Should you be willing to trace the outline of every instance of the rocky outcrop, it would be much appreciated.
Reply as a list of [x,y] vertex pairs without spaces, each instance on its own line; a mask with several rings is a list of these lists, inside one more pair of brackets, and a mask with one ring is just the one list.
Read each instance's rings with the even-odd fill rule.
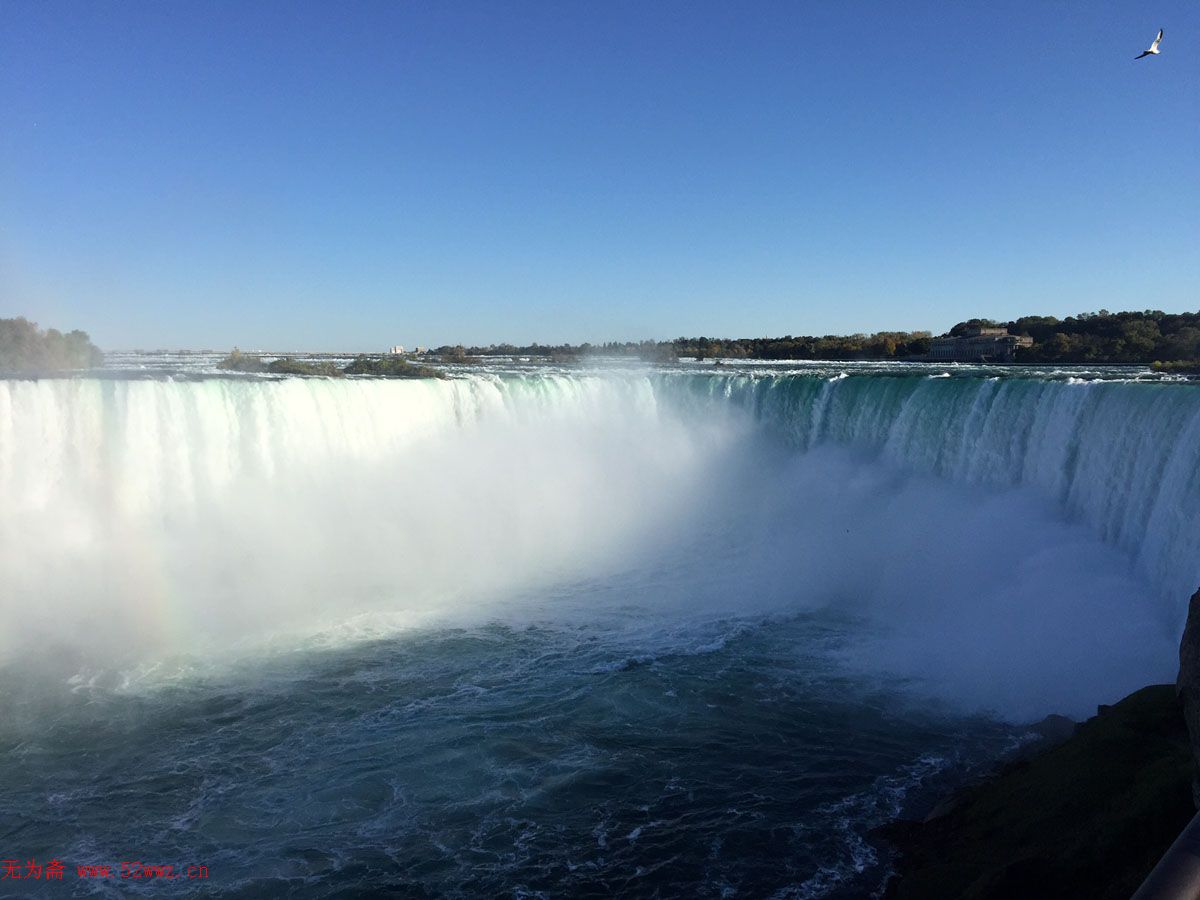
[[897,850],[896,873],[885,896],[898,900],[970,898],[977,900],[1083,897],[1105,900],[1127,900],[1194,814],[1189,789],[1193,766],[1190,743],[1173,686],[1155,685],[1139,690],[1078,726],[1064,742],[1032,758],[1012,763],[987,780],[960,791],[939,815],[922,822],[896,822],[879,832]]
[[1192,786],[1193,802],[1200,810],[1200,778],[1195,777],[1200,771],[1200,589],[1190,599],[1188,616],[1180,646],[1180,665],[1176,685],[1177,692],[1183,706],[1184,717],[1190,737],[1191,746],[1197,769],[1193,776]]

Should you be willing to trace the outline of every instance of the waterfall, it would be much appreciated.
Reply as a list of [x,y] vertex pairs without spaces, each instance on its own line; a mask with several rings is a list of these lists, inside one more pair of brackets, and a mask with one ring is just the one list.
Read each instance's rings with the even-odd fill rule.
[[732,403],[747,410],[795,448],[806,451],[825,442],[862,448],[897,466],[968,484],[1032,488],[1112,545],[1129,554],[1151,581],[1182,606],[1200,581],[1200,390],[1193,385],[1019,378],[855,376],[830,379],[787,375],[762,377],[726,376],[687,379],[677,401],[694,409]]
[[609,561],[669,522],[708,454],[720,451],[721,434],[697,442],[701,430],[661,415],[649,380],[537,376],[525,378],[480,377],[452,380],[81,380],[0,381],[0,603],[15,625],[0,635],[0,661],[36,640],[52,642],[68,632],[91,643],[190,646],[200,635],[267,632],[315,614],[327,618],[398,605],[415,615],[606,570]]
[[[1043,684],[1063,684],[1043,705],[1059,709],[1170,674],[1169,648],[1200,575],[1200,397],[1192,385],[884,374],[835,376],[648,371],[605,374],[481,372],[449,380],[302,379],[57,379],[0,381],[0,606],[9,626],[0,633],[0,660],[28,658],[30,645],[67,658],[183,652],[288,630],[339,628],[364,637],[452,615],[488,615],[516,597],[551,597],[557,584],[609,584],[578,603],[616,609],[634,601],[735,614],[815,603],[863,603],[898,630],[926,623],[968,641],[957,657],[916,631],[877,657],[979,686],[977,702],[1014,708]],[[994,697],[995,673],[1023,667],[1025,681]],[[610,579],[641,566],[642,580],[621,595]],[[1087,633],[1070,655],[1055,650],[1081,628]]]

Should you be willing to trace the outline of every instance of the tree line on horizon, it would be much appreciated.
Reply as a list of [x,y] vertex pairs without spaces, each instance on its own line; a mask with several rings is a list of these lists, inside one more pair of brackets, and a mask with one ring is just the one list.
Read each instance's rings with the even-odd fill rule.
[[[1062,364],[1113,364],[1200,363],[1200,312],[1171,314],[1156,310],[1111,313],[1104,309],[1060,319],[1050,316],[1027,316],[1006,322],[982,318],[969,319],[955,325],[944,337],[960,336],[973,326],[1005,328],[1009,334],[1033,338],[1033,346],[1017,349],[1017,363]],[[527,356],[567,360],[588,356],[632,357],[652,361],[711,358],[785,360],[899,360],[919,358],[928,353],[934,337],[929,331],[889,331],[867,334],[741,338],[678,337],[672,341],[611,342],[600,344],[525,345],[443,346],[431,352],[451,362],[483,356]]]
[[103,364],[103,354],[91,341],[87,333],[78,329],[65,334],[54,328],[42,330],[37,324],[22,317],[11,318],[0,318],[0,371],[19,372],[57,371],[92,368]]
[[[1156,310],[1111,313],[1105,309],[1060,319],[1049,316],[1027,316],[1006,322],[981,318],[968,319],[955,325],[945,336],[957,336],[976,326],[1005,328],[1009,334],[1029,336],[1034,344],[1017,350],[1016,362],[1039,364],[1163,364],[1169,367],[1200,367],[1200,311],[1171,314]],[[481,356],[538,357],[566,362],[590,356],[635,358],[652,362],[711,358],[785,360],[915,360],[927,354],[934,337],[929,331],[888,331],[869,334],[743,338],[681,337],[671,341],[645,341],[519,346],[507,343],[482,346],[445,345],[430,352],[445,363],[468,363]],[[23,317],[0,319],[0,372],[30,372],[84,369],[100,365],[104,356],[83,331],[61,332],[54,328],[44,330]],[[383,364],[364,358],[348,374],[360,374]],[[236,351],[225,361],[229,369],[262,364],[248,360],[234,362]],[[276,362],[280,370],[292,364],[290,360]]]
[[1155,362],[1183,362],[1200,363],[1200,312],[1169,314],[1156,310],[1111,313],[1101,308],[1099,312],[1081,314],[1061,320],[1052,317],[1028,316],[1002,324],[1010,334],[1027,335],[1034,340],[1032,347],[1018,349],[1017,361],[1025,363],[1114,363],[1151,364]]

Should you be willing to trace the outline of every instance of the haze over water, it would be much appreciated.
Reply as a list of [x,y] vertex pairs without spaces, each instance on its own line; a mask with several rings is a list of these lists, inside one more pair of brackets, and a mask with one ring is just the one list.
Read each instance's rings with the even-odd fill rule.
[[77,862],[206,864],[210,880],[171,887],[212,896],[338,896],[359,889],[432,896],[860,896],[882,883],[888,860],[865,833],[1021,741],[1027,724],[1052,711],[1079,716],[1148,682],[1170,680],[1186,596],[1200,576],[1200,397],[1196,386],[1126,369],[1052,371],[871,365],[541,368],[502,363],[457,371],[449,381],[210,377],[207,358],[179,360],[117,356],[111,377],[0,382],[0,614],[0,773],[17,828],[2,833],[14,853]]

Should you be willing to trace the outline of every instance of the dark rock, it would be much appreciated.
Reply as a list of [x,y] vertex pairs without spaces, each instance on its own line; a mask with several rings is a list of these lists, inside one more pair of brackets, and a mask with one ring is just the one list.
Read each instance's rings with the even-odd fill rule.
[[[876,832],[900,853],[886,896],[897,900],[943,898],[1006,900],[1013,898],[1086,897],[1098,900],[1124,900],[1133,893],[1194,813],[1188,788],[1192,770],[1191,748],[1173,686],[1157,685],[1141,689],[1108,708],[1106,714],[1079,724],[1065,741],[1029,759],[1010,764],[993,777],[965,788],[925,822],[896,822]],[[1068,728],[1057,716],[1047,727],[1060,737]]]
[[1068,717],[1052,713],[1030,727],[1031,731],[1039,735],[1041,739],[1049,745],[1054,746],[1064,742],[1074,735],[1077,728],[1077,723]]
[[[1190,599],[1187,620],[1180,645],[1180,666],[1175,688],[1183,705],[1184,718],[1190,737],[1190,744],[1196,764],[1200,768],[1200,589]],[[1196,780],[1194,772],[1192,786],[1193,803],[1200,809],[1200,780]]]
[[923,823],[927,823],[947,815],[955,809],[961,804],[964,795],[960,792],[957,792],[941,799],[928,814],[923,818]]

